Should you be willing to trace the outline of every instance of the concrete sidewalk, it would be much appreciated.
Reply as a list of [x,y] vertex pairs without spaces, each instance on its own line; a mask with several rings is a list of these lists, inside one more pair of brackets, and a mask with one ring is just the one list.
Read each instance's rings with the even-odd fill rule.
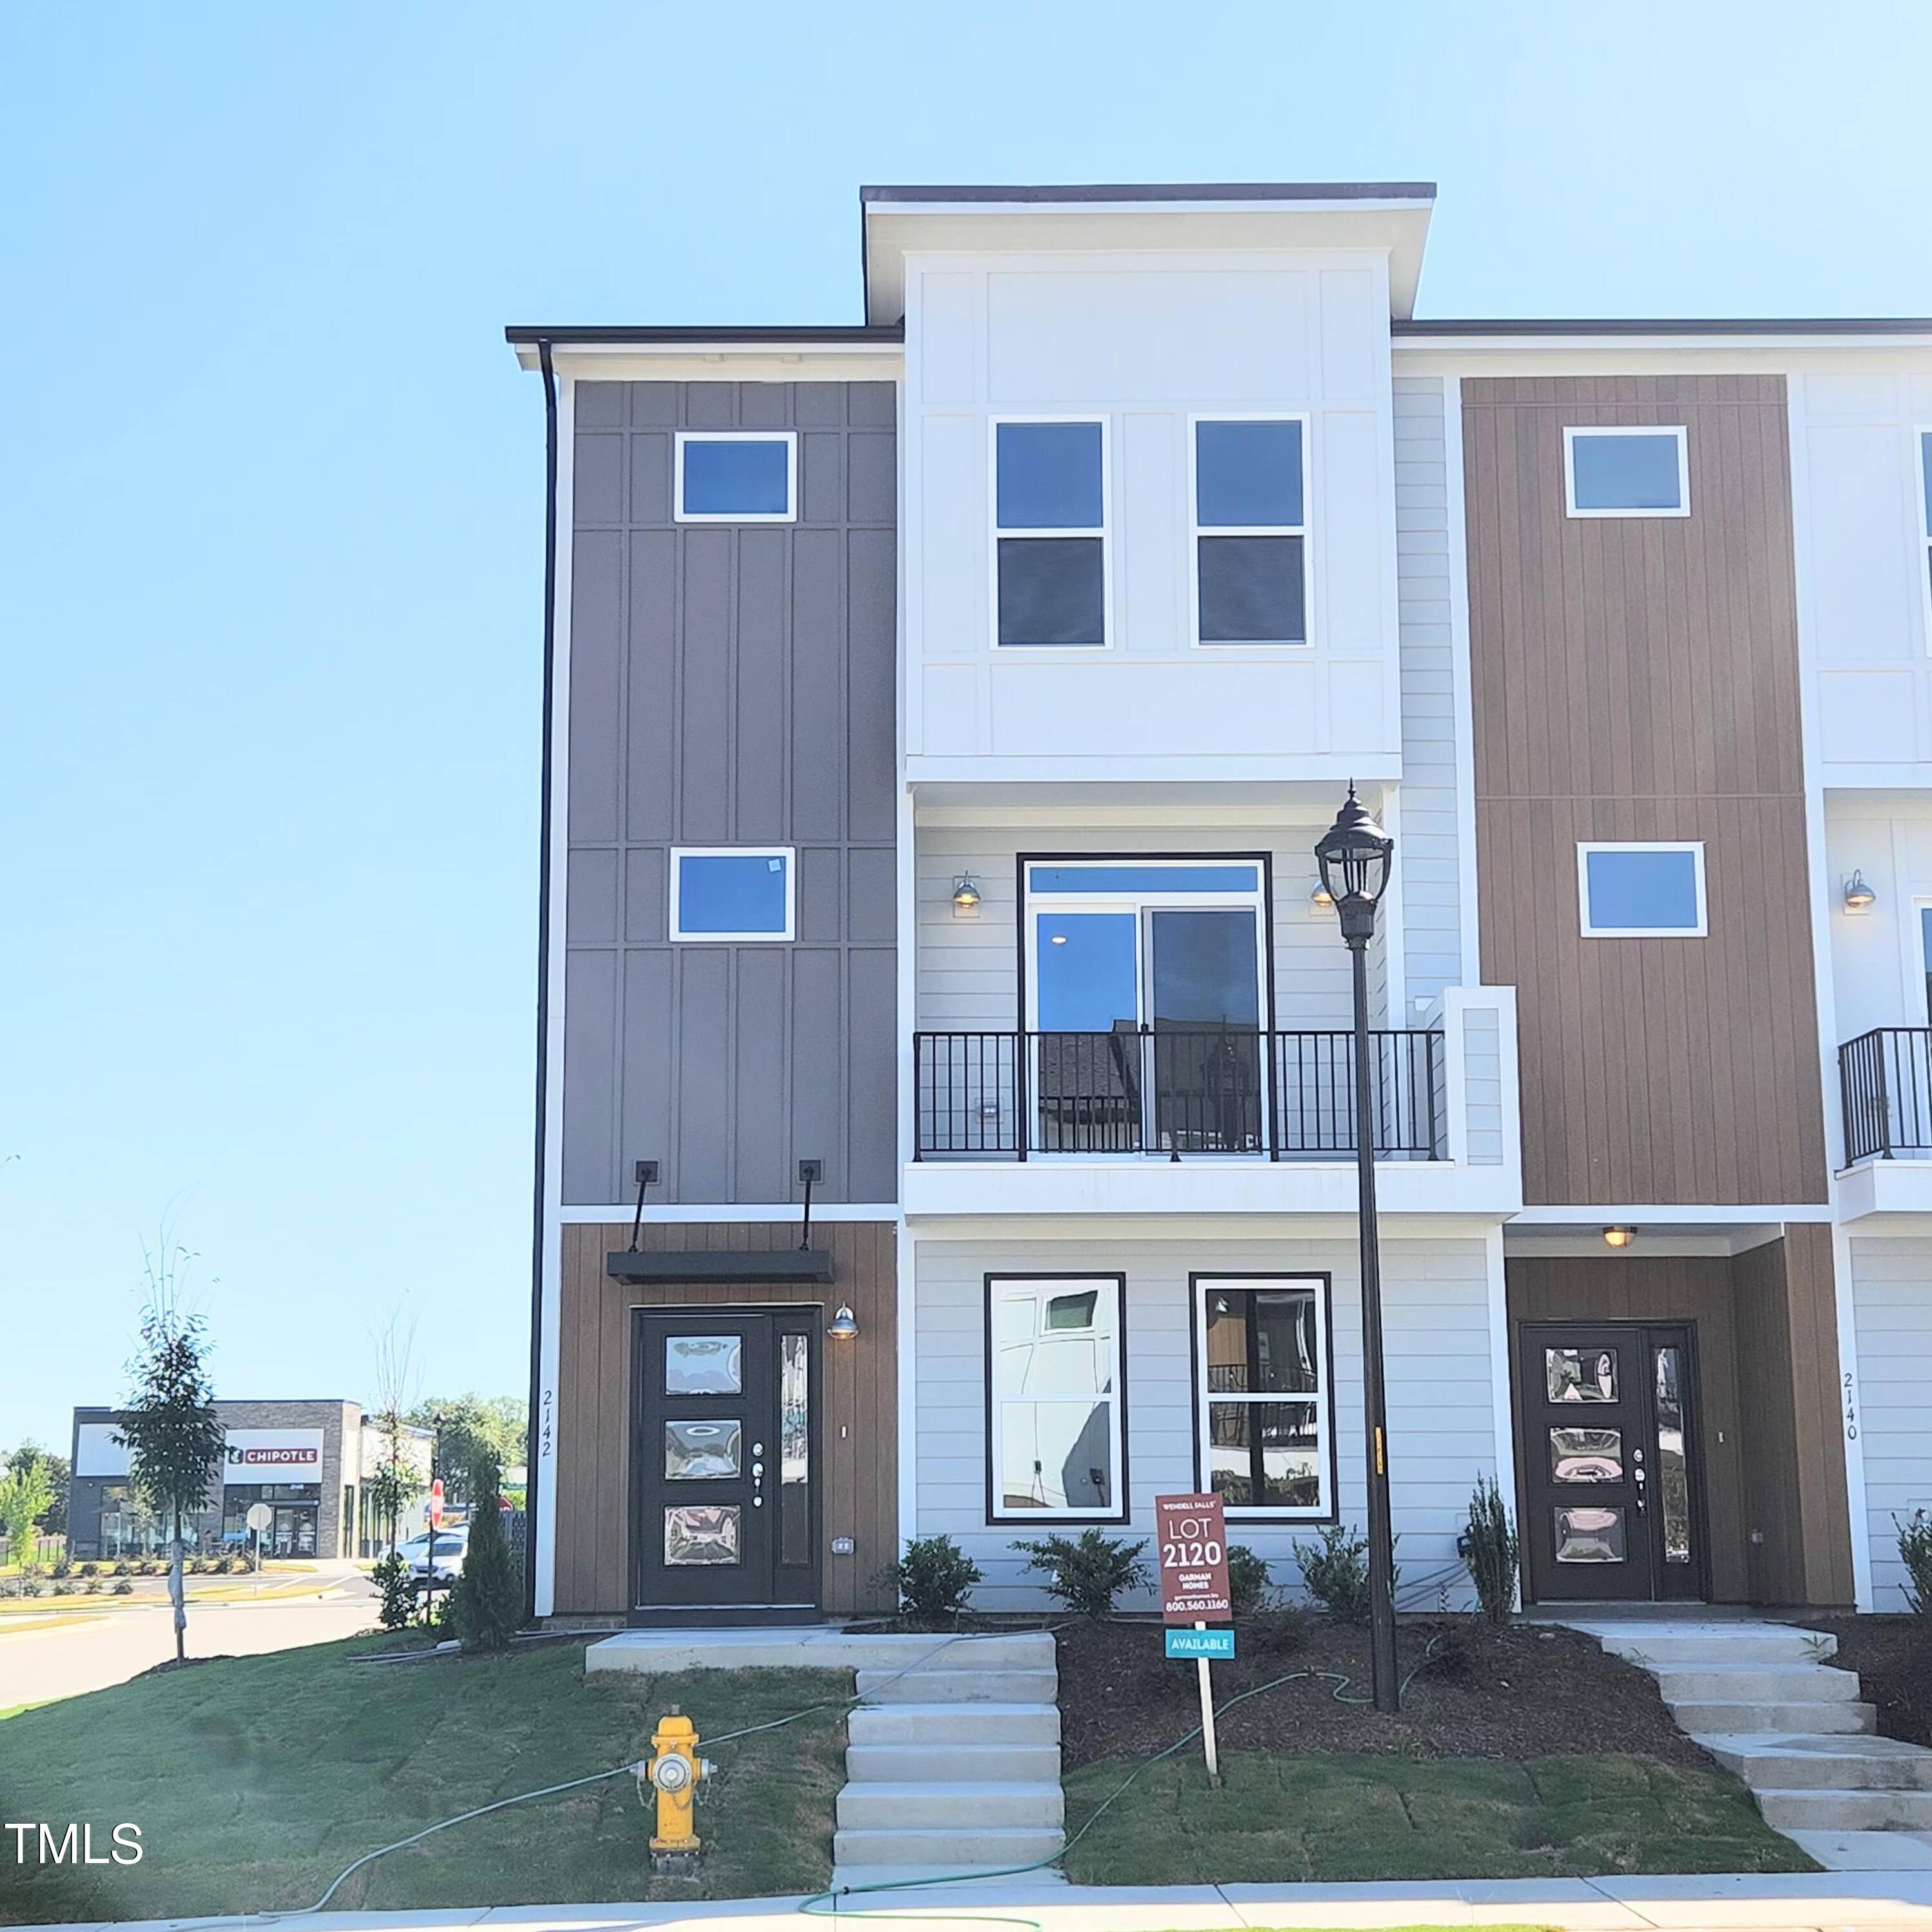
[[[1250,1928],[1360,1928],[1532,1924],[1580,1932],[1864,1932],[1864,1928],[1932,1928],[1932,1871],[1802,1874],[1143,1888],[1054,1887],[998,1881],[852,1896],[836,1910],[821,1902],[812,1916],[848,1924],[918,1922],[940,1932],[968,1932],[975,1924],[1037,1925],[1042,1932],[1240,1932]],[[274,1932],[446,1932],[446,1928],[502,1928],[509,1932],[642,1932],[642,1928],[699,1928],[704,1932],[801,1932],[798,1898],[696,1904],[505,1907],[406,1912],[298,1913],[269,1919],[194,1919],[122,1924],[117,1932],[167,1932],[167,1928],[273,1924]]]

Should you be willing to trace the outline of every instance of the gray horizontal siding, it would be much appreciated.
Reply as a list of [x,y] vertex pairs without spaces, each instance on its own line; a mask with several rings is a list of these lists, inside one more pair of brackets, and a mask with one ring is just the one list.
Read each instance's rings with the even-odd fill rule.
[[1928,1424],[1928,1390],[1932,1388],[1932,1239],[1878,1240],[1854,1236],[1850,1244],[1866,1501],[1865,1534],[1869,1543],[1876,1610],[1891,1612],[1904,1610],[1906,1574],[1897,1550],[1897,1526],[1922,1508],[1932,1516],[1932,1425]]

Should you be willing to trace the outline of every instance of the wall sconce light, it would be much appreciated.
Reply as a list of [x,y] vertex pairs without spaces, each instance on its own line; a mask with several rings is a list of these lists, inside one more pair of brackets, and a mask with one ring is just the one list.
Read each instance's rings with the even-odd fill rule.
[[1311,916],[1322,916],[1334,911],[1334,902],[1332,896],[1318,879],[1310,894],[1309,904]]
[[1876,904],[1877,895],[1874,889],[1864,880],[1862,870],[1856,869],[1845,882],[1843,890],[1843,902],[1845,910],[1851,914],[1869,912]]
[[970,917],[976,916],[982,896],[976,881],[970,876],[963,876],[956,879],[951,896],[955,917]]
[[855,1340],[860,1334],[860,1328],[850,1306],[841,1304],[826,1330],[827,1335],[836,1340],[847,1341]]
[[1622,1226],[1606,1226],[1601,1232],[1606,1245],[1615,1250],[1621,1250],[1631,1245],[1635,1238],[1635,1230],[1631,1227]]

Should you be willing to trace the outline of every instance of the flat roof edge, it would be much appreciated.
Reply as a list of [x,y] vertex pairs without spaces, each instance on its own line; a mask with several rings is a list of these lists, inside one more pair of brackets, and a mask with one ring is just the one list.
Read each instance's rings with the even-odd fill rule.
[[1551,335],[1658,336],[1764,334],[1890,335],[1932,334],[1932,318],[1885,317],[1882,318],[1632,319],[1520,318],[1469,320],[1394,320],[1390,326],[1394,336],[1421,338],[1490,336],[1510,337]]
[[904,341],[903,324],[776,326],[559,326],[512,325],[505,327],[505,339],[512,345],[524,346],[547,340],[555,347],[637,344],[674,345],[683,344],[786,344],[832,347],[856,344],[897,344]]
[[1433,182],[1353,182],[1108,184],[974,185],[916,184],[861,186],[862,206],[974,202],[1019,205],[1084,202],[1104,203],[1222,200],[1231,202],[1371,200],[1435,201],[1437,188]]

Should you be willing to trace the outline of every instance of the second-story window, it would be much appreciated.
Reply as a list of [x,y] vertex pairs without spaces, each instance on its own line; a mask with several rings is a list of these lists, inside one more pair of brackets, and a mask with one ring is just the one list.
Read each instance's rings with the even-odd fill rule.
[[1922,590],[1924,592],[1928,648],[1932,646],[1932,428],[1919,431],[1918,451],[1921,530],[1924,542],[1922,558]]
[[1703,846],[1701,842],[1608,842],[1580,844],[1577,849],[1582,934],[1591,938],[1704,937],[1708,931]]
[[1573,518],[1688,517],[1690,512],[1687,429],[1684,427],[1589,426],[1564,428],[1566,512]]
[[1107,642],[1106,435],[1102,421],[999,421],[994,424],[997,642],[1000,647],[1103,646]]
[[680,522],[777,523],[795,520],[796,439],[791,432],[680,432],[676,437],[676,520]]
[[793,940],[796,929],[793,853],[790,848],[674,848],[670,855],[668,934],[674,940],[742,941]]
[[1193,456],[1196,638],[1202,646],[1306,644],[1305,424],[1300,418],[1241,418],[1196,421]]

